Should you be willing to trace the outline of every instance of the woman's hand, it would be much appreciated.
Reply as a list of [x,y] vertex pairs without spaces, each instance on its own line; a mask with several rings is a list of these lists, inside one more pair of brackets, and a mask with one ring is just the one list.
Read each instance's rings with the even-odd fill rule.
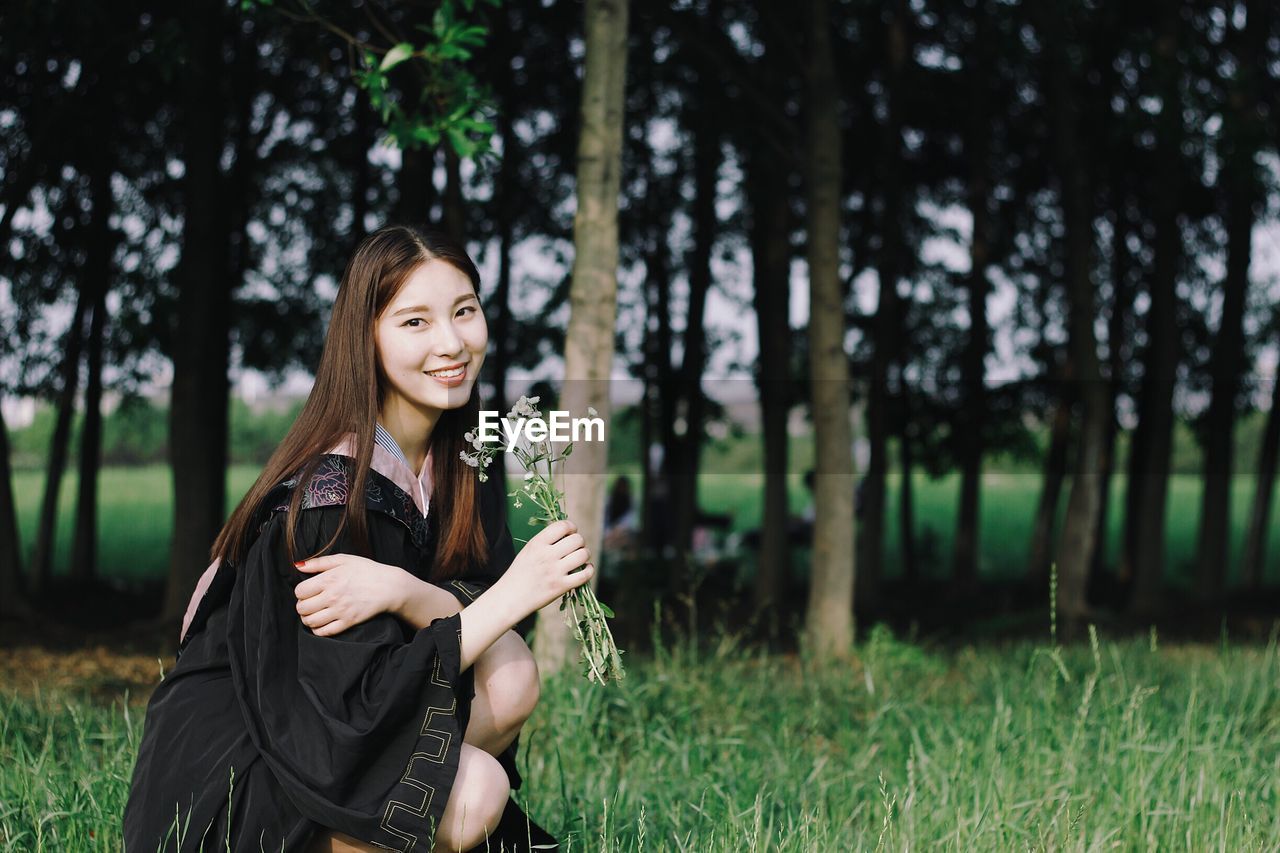
[[330,636],[340,633],[381,613],[397,613],[404,603],[408,582],[413,577],[400,568],[345,553],[314,558],[294,564],[300,571],[315,575],[295,586],[296,608],[304,623],[317,636]]
[[583,535],[577,533],[577,525],[567,519],[549,524],[530,539],[520,551],[495,586],[502,586],[522,612],[519,618],[529,615],[561,597],[567,592],[588,582],[595,572]]

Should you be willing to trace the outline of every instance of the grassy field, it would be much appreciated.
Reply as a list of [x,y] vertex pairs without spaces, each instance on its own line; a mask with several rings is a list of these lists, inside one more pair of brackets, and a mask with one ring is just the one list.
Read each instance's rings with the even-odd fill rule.
[[[167,466],[105,468],[100,481],[100,541],[102,574],[128,582],[155,580],[165,575],[171,523],[172,478]],[[982,491],[981,572],[986,578],[1014,577],[1023,572],[1040,485],[1037,474],[987,473]],[[933,481],[921,473],[915,477],[917,554],[925,577],[947,574],[959,483],[958,474]],[[1195,550],[1201,486],[1200,478],[1189,475],[1173,475],[1168,502],[1168,578],[1173,585],[1186,584]],[[705,510],[732,514],[735,530],[744,531],[759,526],[762,474],[706,473],[699,480],[700,497]],[[44,481],[37,471],[16,472],[14,485],[24,546],[30,553]],[[1227,577],[1233,579],[1255,484],[1252,476],[1236,476],[1232,496],[1232,558]],[[62,572],[69,557],[75,488],[74,474],[63,481],[55,568]],[[897,573],[899,546],[897,511],[898,479],[891,476],[886,552],[889,577]],[[1113,481],[1107,550],[1113,555],[1120,544],[1124,492],[1123,477]],[[228,473],[229,510],[250,485],[258,469],[252,466],[233,466]],[[792,510],[798,514],[808,498],[800,474],[788,475]],[[1280,581],[1280,536],[1271,537],[1266,577]],[[530,506],[512,512],[512,531],[519,537]],[[1272,527],[1280,530],[1280,503],[1275,504]],[[629,474],[638,487],[637,471],[623,467],[618,470]]]
[[[628,680],[603,690],[571,675],[550,682],[522,738],[523,801],[533,817],[568,841],[567,850],[793,851],[836,850],[1275,850],[1280,833],[1280,671],[1275,630],[1266,646],[1165,646],[1154,637],[1053,650],[1047,643],[965,647],[944,652],[897,639],[878,626],[858,648],[855,662],[815,669],[796,657],[766,656],[727,636],[704,646],[657,644],[653,656],[630,660]],[[19,691],[0,687],[0,845],[12,850],[117,850],[121,813],[143,720],[139,693],[104,704],[69,693]]]

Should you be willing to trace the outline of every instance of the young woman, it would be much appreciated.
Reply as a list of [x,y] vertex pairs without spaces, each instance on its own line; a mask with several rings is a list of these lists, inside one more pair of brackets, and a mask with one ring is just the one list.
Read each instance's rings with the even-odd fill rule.
[[[505,498],[494,479],[483,485],[458,456],[478,416],[476,382],[489,338],[478,298],[478,272],[464,252],[437,234],[388,226],[361,242],[344,272],[312,392],[297,420],[213,545],[215,558],[188,612],[176,667],[166,674],[151,700],[123,821],[128,851],[181,850],[468,850],[520,815],[508,793],[521,783],[514,767],[514,739],[538,698],[538,672],[514,625],[593,576],[589,553],[571,521],[549,524],[516,555],[505,522]],[[531,831],[522,820],[515,835],[526,844]]]

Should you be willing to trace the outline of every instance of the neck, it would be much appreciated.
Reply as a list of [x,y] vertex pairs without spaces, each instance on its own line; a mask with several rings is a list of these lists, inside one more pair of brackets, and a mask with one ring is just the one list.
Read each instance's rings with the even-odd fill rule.
[[440,414],[440,411],[427,411],[411,406],[397,405],[389,400],[379,413],[379,421],[395,440],[415,471],[420,471],[425,461],[432,432]]

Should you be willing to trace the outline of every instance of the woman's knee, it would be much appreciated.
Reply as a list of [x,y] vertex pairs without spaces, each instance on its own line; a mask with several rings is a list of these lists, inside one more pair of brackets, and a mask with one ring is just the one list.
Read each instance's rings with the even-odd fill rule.
[[466,850],[479,844],[495,829],[502,815],[510,795],[509,781],[505,771],[494,757],[468,744],[463,744],[459,762],[459,769],[436,835],[435,850]]
[[519,729],[533,713],[540,698],[540,674],[532,654],[521,637],[513,631],[509,631],[491,646],[494,656],[480,674],[487,692],[496,728],[503,731],[513,731]]

